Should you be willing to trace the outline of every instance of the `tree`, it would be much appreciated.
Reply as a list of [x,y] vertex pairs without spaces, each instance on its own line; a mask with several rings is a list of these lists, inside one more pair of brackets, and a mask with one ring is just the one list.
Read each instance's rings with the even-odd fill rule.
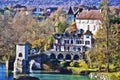
[[44,49],[45,51],[51,48],[53,43],[54,38],[53,35],[50,35],[48,38],[47,42],[44,47]]
[[111,30],[112,36],[111,37],[112,45],[111,52],[113,53],[112,57],[113,56],[112,60],[113,58],[112,62],[115,66],[120,68],[120,24],[113,24],[112,27],[112,32]]
[[32,48],[43,49],[43,47],[45,44],[45,39],[39,39],[32,42]]
[[109,0],[102,0],[103,7],[102,5],[103,11],[103,15],[102,22],[103,20],[102,24],[103,22],[103,27],[106,31],[106,48],[105,46],[106,50],[106,54],[107,66],[107,72],[109,72],[109,68],[110,58],[109,45],[109,35],[110,21],[110,15],[109,4]]
[[67,27],[67,23],[66,22],[62,23],[60,21],[56,27],[57,27],[57,32],[60,33],[64,33]]

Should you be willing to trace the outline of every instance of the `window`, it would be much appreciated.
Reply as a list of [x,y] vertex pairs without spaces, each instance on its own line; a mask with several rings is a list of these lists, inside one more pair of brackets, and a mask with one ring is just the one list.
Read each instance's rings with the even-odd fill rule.
[[71,40],[71,44],[73,44],[73,40]]
[[89,35],[86,35],[86,38],[89,38]]
[[76,40],[76,44],[78,44],[78,40]]
[[88,45],[90,44],[90,41],[85,41],[85,44]]
[[82,49],[78,48],[78,52],[79,51]]
[[96,28],[95,24],[93,30],[97,29]]
[[65,45],[66,44],[66,40],[64,40]]
[[17,56],[22,57],[22,53],[18,53],[20,54]]
[[67,44],[69,44],[69,40],[65,40],[67,41]]
[[82,44],[82,41],[80,39],[79,44]]

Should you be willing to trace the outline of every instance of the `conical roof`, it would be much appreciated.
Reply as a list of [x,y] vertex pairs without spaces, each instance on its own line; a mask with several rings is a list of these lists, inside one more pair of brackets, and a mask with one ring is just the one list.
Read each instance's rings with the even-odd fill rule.
[[73,9],[72,11],[72,7],[71,6],[68,12],[68,14],[74,14]]

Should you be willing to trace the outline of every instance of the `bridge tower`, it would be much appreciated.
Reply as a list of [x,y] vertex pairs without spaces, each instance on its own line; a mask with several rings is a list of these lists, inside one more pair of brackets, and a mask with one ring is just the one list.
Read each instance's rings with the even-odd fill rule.
[[28,52],[29,48],[28,44],[20,44],[16,45],[16,58],[14,64],[14,72],[25,73],[29,72],[29,68],[28,57]]

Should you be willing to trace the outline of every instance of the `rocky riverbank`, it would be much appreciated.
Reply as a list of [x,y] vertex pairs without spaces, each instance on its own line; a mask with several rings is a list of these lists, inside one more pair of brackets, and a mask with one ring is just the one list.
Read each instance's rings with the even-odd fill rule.
[[90,73],[89,76],[90,78],[102,80],[112,80],[110,78],[105,75],[101,73]]

